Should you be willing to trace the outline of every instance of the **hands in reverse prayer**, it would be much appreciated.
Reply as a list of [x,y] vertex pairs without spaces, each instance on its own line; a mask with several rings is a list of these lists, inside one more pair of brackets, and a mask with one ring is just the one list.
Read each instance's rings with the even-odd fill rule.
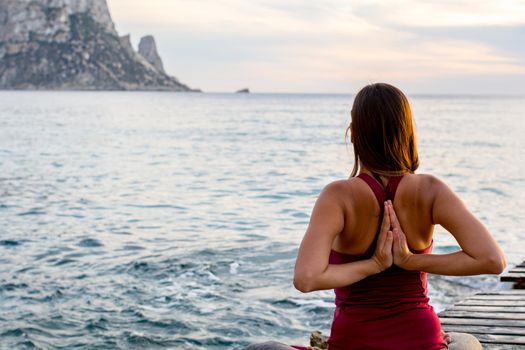
[[380,231],[375,252],[372,258],[378,266],[380,271],[384,271],[392,265],[394,264],[402,268],[406,268],[412,255],[407,243],[406,237],[401,227],[392,204],[390,200],[384,203],[384,213]]

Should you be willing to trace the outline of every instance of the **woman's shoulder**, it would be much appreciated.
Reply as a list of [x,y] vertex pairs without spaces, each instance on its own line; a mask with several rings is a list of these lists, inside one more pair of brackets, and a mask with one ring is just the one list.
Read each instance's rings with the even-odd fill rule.
[[368,190],[368,185],[363,181],[357,177],[351,177],[347,179],[343,179],[335,180],[327,184],[320,193],[320,197],[330,198],[333,200],[337,200],[343,202],[347,205],[355,199],[356,200],[366,194]]
[[330,203],[346,211],[351,210],[359,197],[359,192],[363,190],[360,188],[359,179],[357,178],[351,178],[347,179],[343,179],[335,180],[326,184],[319,195],[317,201],[321,203]]
[[426,173],[420,173],[416,174],[409,174],[405,176],[409,178],[413,181],[417,182],[421,185],[426,186],[430,188],[431,187],[440,186],[445,184],[443,180],[442,180],[437,176],[432,174]]
[[449,189],[448,185],[441,179],[437,176],[432,174],[426,173],[420,173],[416,174],[409,174],[405,175],[402,181],[408,186],[415,190],[419,193],[423,194],[427,197],[431,198],[432,200],[441,192]]
[[343,180],[345,179],[341,179],[339,180],[335,180],[325,185],[322,190],[320,195],[329,196],[338,196],[350,190],[350,188],[349,179]]
[[360,180],[356,177],[351,177],[347,179],[341,179],[335,180],[329,183],[323,188],[322,192],[332,193],[336,194],[347,193],[348,191],[352,191],[352,189],[359,185]]

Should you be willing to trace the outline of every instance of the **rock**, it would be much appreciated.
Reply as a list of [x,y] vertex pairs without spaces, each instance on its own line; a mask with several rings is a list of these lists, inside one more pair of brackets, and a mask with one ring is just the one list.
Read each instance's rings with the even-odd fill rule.
[[15,55],[22,51],[23,47],[23,44],[9,44],[7,45],[6,46],[6,55]]
[[138,49],[139,54],[143,57],[156,69],[160,72],[165,73],[163,65],[161,58],[158,53],[154,37],[150,35],[141,38]]
[[250,90],[248,88],[245,88],[241,89],[235,92],[238,93],[250,93]]
[[119,37],[109,11],[106,0],[0,0],[0,89],[63,89],[100,90],[149,90],[194,91],[173,77],[151,64],[132,48],[129,36]]
[[310,346],[313,347],[317,347],[321,349],[327,349],[328,347],[328,337],[323,335],[320,331],[315,331],[311,333],[310,340]]
[[120,36],[119,38],[120,44],[121,42],[122,47],[130,53],[133,53],[134,51],[133,47],[131,43],[131,37],[128,33],[128,35]]

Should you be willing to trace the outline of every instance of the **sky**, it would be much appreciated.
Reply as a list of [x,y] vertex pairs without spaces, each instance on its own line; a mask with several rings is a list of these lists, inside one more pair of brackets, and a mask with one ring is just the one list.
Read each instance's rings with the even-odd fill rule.
[[257,92],[353,93],[366,84],[379,81],[391,83],[410,93],[469,94],[525,94],[525,0],[231,0],[107,0],[119,35],[130,34],[135,47],[142,35],[154,35],[167,72],[192,87],[211,92],[231,92],[245,87]]

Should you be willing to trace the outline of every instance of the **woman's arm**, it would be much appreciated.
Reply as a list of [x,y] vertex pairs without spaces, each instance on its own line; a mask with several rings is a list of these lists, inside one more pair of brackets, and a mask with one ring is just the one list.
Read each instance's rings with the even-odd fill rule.
[[442,226],[454,236],[462,250],[448,254],[411,254],[408,248],[407,242],[392,205],[386,205],[392,223],[394,238],[394,263],[405,269],[423,271],[435,274],[446,275],[455,275],[498,274],[502,272],[506,265],[504,253],[484,226],[466,207],[456,194],[448,186],[434,177],[435,197],[432,210],[432,218],[434,223]]
[[337,187],[342,185],[336,182],[327,186],[320,195],[316,202],[310,219],[310,223],[300,246],[295,266],[294,281],[294,286],[301,292],[338,288],[349,285],[363,279],[368,276],[378,273],[391,266],[393,262],[392,249],[393,238],[388,215],[384,215],[381,232],[379,237],[376,251],[373,257],[369,259],[350,263],[336,265],[328,263],[333,240],[344,228],[344,206],[338,194],[342,191]]

